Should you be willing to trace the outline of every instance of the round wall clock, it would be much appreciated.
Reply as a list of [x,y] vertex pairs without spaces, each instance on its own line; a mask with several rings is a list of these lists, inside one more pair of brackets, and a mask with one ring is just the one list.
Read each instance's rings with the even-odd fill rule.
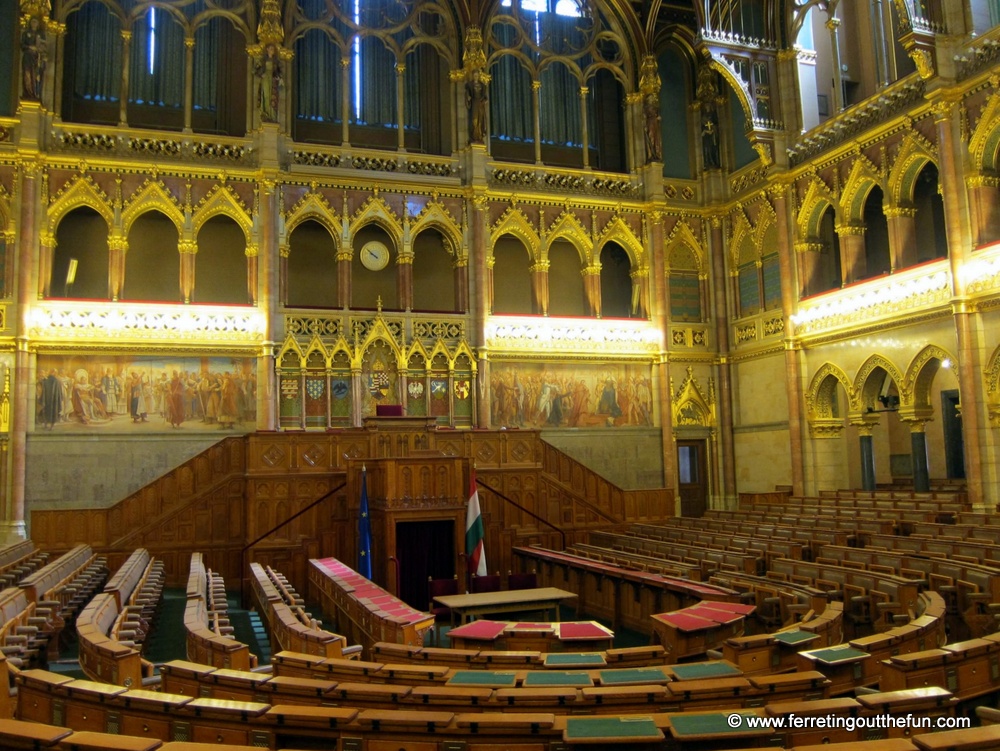
[[378,271],[384,269],[387,265],[389,261],[389,250],[383,242],[375,241],[370,241],[361,248],[360,255],[360,259],[365,268],[374,271]]

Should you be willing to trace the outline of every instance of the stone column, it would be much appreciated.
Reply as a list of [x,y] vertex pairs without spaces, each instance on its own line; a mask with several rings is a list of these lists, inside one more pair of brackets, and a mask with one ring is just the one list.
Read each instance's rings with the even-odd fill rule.
[[533,301],[533,312],[538,315],[547,316],[548,312],[549,294],[548,280],[549,260],[539,261],[530,267],[532,283]]
[[[278,426],[275,363],[276,337],[280,335],[281,322],[277,297],[279,287],[278,276],[279,260],[277,230],[281,210],[277,185],[273,178],[266,177],[260,181],[260,218],[262,259],[258,260],[258,305],[266,320],[262,347],[257,366],[257,430],[276,430]],[[304,382],[299,387],[304,390]]]
[[926,492],[930,490],[929,473],[925,425],[924,421],[915,420],[910,423],[911,437],[912,470],[915,492]]
[[967,183],[972,219],[973,242],[975,246],[980,246],[1000,239],[1000,178],[983,175],[978,175],[968,178]]
[[468,312],[469,304],[469,285],[468,262],[468,258],[457,258],[454,265],[454,291],[456,312],[464,313]]
[[866,227],[862,225],[840,225],[835,227],[840,239],[842,283],[846,285],[865,278],[867,270],[865,250],[865,235]]
[[338,265],[338,295],[337,300],[338,306],[343,309],[347,309],[351,306],[352,288],[352,269],[353,247],[349,245],[342,246],[336,254],[335,258]]
[[[251,241],[244,252],[247,259],[247,299],[250,305],[257,305],[258,300],[259,252],[259,246]],[[276,304],[285,305],[287,298],[287,257],[288,245],[279,248],[279,286],[280,290]],[[280,255],[282,251],[285,255]]]
[[40,240],[38,270],[38,299],[45,299],[51,296],[51,280],[54,251],[57,246],[57,240],[55,234],[44,229],[39,235]]
[[[405,105],[404,88],[405,73],[406,67],[404,63],[396,63],[395,68],[397,76],[397,90],[396,94],[397,104],[397,132],[398,134],[397,147],[399,151],[405,151],[405,122],[404,109]],[[405,309],[409,309],[409,306],[400,305]]]
[[125,262],[128,249],[128,242],[127,237],[113,230],[108,242],[109,252],[109,296],[112,301],[118,301],[123,291],[125,276]]
[[30,405],[33,404],[35,355],[31,350],[28,314],[37,297],[37,286],[35,258],[39,237],[37,233],[38,213],[43,204],[41,164],[26,159],[22,162],[20,173],[19,229],[17,260],[17,310],[14,367],[14,387],[9,446],[10,460],[10,479],[9,500],[0,536],[7,542],[25,538],[25,493],[27,432],[31,421]]
[[341,83],[342,99],[341,103],[342,125],[342,146],[349,147],[350,145],[349,137],[350,133],[351,105],[350,96],[350,72],[351,56],[342,56],[340,61],[341,67]]
[[471,226],[472,244],[470,261],[472,265],[474,282],[477,286],[475,293],[473,342],[478,346],[479,361],[477,372],[477,381],[476,421],[477,427],[486,428],[491,426],[490,406],[491,402],[489,355],[485,329],[492,303],[492,288],[491,284],[492,262],[489,266],[490,270],[489,280],[487,275],[488,214],[489,204],[485,195],[479,194],[472,198]]
[[798,281],[798,293],[800,297],[805,297],[818,292],[816,276],[820,267],[821,255],[824,248],[824,243],[807,241],[794,243],[795,258],[799,270]]
[[531,82],[532,94],[533,118],[533,129],[535,160],[536,164],[542,164],[541,151],[540,112],[540,91],[541,85],[540,81],[534,80]]
[[129,97],[129,77],[132,33],[123,29],[120,33],[123,41],[122,50],[122,78],[119,96],[119,126],[127,126],[127,105]]
[[583,152],[582,156],[584,169],[589,169],[590,165],[589,158],[589,131],[587,107],[587,96],[589,93],[589,88],[585,86],[580,88],[579,92],[580,96],[580,108],[582,128],[582,136]]
[[916,208],[910,207],[894,206],[884,210],[887,220],[891,261],[891,270],[894,271],[916,265],[917,261],[917,249],[915,225]]
[[832,59],[833,79],[833,114],[838,113],[844,109],[843,85],[839,44],[839,32],[840,20],[831,16],[825,24],[830,33]]
[[722,216],[713,214],[710,218],[709,249],[712,266],[710,282],[713,286],[714,318],[719,357],[718,371],[719,389],[717,400],[719,407],[719,423],[718,436],[721,447],[721,508],[736,508],[736,479],[734,449],[732,398],[729,333],[729,317],[726,306],[725,281],[725,244],[723,235]]
[[995,486],[987,493],[984,484],[985,467],[997,461],[987,448],[989,444],[988,427],[981,424],[987,413],[984,397],[983,360],[987,355],[982,348],[982,316],[968,302],[962,272],[971,255],[973,236],[965,184],[963,154],[965,149],[960,133],[960,116],[954,102],[939,100],[932,105],[938,138],[940,186],[942,191],[953,291],[952,306],[958,342],[957,373],[960,388],[965,467],[969,468],[966,480],[969,499],[974,509],[981,510],[987,497],[996,499],[997,488],[994,480],[989,481]]
[[797,291],[800,287],[795,261],[801,257],[792,239],[791,218],[787,198],[787,186],[777,183],[769,192],[777,219],[778,251],[781,286],[782,313],[784,325],[785,363],[785,384],[788,407],[789,441],[793,493],[800,495],[805,494],[805,477],[804,460],[805,440],[804,397],[803,393],[801,349],[795,338],[795,331],[792,319],[797,310]]
[[413,304],[413,256],[412,252],[397,255],[397,294],[400,308],[405,311],[411,311]]
[[180,259],[180,286],[181,300],[185,303],[191,303],[195,281],[195,263],[197,251],[198,250],[196,241],[190,240],[183,240],[178,242],[178,251]]
[[674,498],[674,514],[678,513],[680,502],[677,469],[677,450],[672,424],[672,395],[670,389],[670,369],[666,342],[668,329],[668,298],[666,293],[665,242],[662,210],[652,210],[647,215],[647,230],[649,254],[647,268],[652,277],[652,288],[651,313],[653,322],[664,338],[664,348],[655,369],[657,387],[655,397],[660,407],[662,456],[664,476],[663,481],[664,487],[672,491]]
[[851,424],[857,428],[859,435],[859,440],[862,480],[862,490],[876,490],[876,478],[875,459],[872,432],[879,422],[862,419],[851,420]]
[[600,318],[602,313],[601,282],[601,265],[597,263],[582,270],[584,286],[585,301],[587,306],[588,315],[595,317]]
[[193,103],[193,57],[195,42],[194,37],[185,37],[184,41],[185,49],[184,73],[185,81],[183,121],[183,132],[188,133],[192,133]]
[[[649,268],[640,268],[632,271],[630,275],[632,283],[632,296],[631,313],[647,319],[651,318]],[[663,303],[664,309],[669,308],[669,299],[664,299]],[[664,281],[664,294],[666,294],[666,285]]]

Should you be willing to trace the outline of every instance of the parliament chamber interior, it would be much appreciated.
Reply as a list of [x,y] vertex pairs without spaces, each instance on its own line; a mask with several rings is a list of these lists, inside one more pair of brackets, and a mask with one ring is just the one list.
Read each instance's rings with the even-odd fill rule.
[[1000,748],[1000,0],[0,0],[0,749],[85,750],[567,751],[625,746],[636,751],[764,748],[899,751]]

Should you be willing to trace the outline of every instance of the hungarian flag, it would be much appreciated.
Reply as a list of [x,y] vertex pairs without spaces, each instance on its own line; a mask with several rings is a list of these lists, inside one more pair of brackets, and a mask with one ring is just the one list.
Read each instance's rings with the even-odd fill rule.
[[466,522],[466,548],[468,568],[469,572],[478,576],[483,576],[488,573],[484,545],[484,526],[481,513],[474,467],[470,474],[470,497],[468,502]]
[[368,579],[372,579],[371,544],[371,530],[369,512],[369,505],[366,478],[366,470],[363,466],[362,475],[362,483],[359,520],[359,537],[358,572]]

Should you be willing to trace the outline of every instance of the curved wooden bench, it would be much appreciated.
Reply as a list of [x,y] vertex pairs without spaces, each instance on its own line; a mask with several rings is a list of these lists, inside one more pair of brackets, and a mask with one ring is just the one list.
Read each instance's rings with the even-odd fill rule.
[[142,658],[133,640],[121,640],[122,636],[128,637],[135,633],[128,627],[136,623],[128,620],[129,612],[121,610],[113,593],[102,593],[95,596],[78,616],[76,626],[79,644],[79,659],[81,668],[86,675],[95,681],[128,687],[138,687],[155,683],[153,665]]

